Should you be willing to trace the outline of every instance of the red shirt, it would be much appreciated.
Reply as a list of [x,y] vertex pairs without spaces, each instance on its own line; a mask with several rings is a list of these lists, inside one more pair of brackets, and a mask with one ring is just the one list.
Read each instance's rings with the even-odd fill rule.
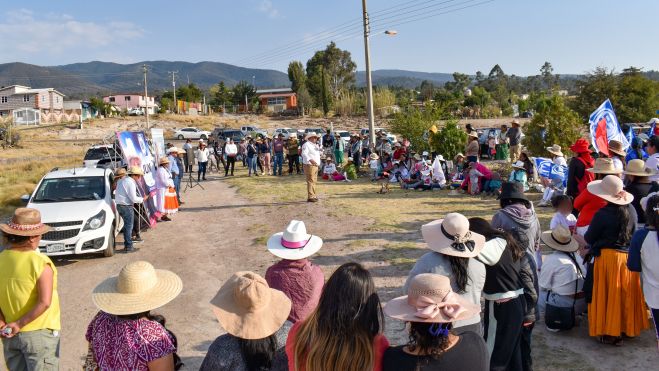
[[405,154],[406,154],[406,149],[401,147],[394,151],[393,155],[393,159],[396,160],[400,160],[401,157]]
[[[385,352],[389,347],[389,343],[386,337],[381,334],[375,336],[373,344],[374,350],[374,364],[373,371],[382,371],[382,360]],[[301,323],[302,322],[298,322],[290,329],[287,339],[285,349],[288,361],[289,370],[295,370],[295,361],[294,346],[297,332]],[[302,367],[297,371],[305,371],[304,367]]]
[[602,207],[606,206],[607,202],[601,198],[592,194],[585,188],[574,201],[573,207],[579,211],[579,215],[577,219],[576,227],[582,227],[589,226],[592,219],[596,212],[600,210]]

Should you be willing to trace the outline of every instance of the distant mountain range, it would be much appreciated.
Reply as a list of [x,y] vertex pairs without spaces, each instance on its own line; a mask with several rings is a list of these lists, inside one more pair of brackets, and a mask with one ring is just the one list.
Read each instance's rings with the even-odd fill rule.
[[[401,70],[376,70],[371,72],[373,84],[379,86],[397,86],[412,89],[420,86],[422,81],[427,80],[433,82],[435,85],[440,86],[449,81],[453,81],[452,73],[432,73]],[[364,71],[358,71],[356,75],[357,86],[366,86],[366,76]]]

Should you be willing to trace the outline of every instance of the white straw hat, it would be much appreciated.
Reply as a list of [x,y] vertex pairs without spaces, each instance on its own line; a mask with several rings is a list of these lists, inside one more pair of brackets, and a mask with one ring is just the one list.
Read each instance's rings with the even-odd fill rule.
[[613,175],[607,175],[603,179],[590,182],[587,186],[588,191],[597,196],[609,202],[620,205],[626,205],[632,202],[634,198],[633,195],[628,192],[624,191],[624,185],[622,180],[620,177]]
[[597,174],[621,174],[624,170],[616,168],[611,158],[604,158],[600,157],[595,160],[594,167],[586,170],[590,172]]
[[568,229],[560,225],[552,230],[546,231],[542,233],[541,238],[542,242],[552,249],[564,252],[576,252],[579,248],[577,241],[572,238],[572,234]]
[[268,251],[277,257],[288,260],[299,260],[310,256],[319,251],[323,244],[322,238],[307,233],[306,227],[303,221],[292,220],[283,232],[276,233],[271,236],[267,242]]
[[165,270],[157,270],[149,263],[145,261],[135,261],[124,266],[118,276],[108,278],[99,284],[93,291],[92,300],[99,309],[107,313],[117,315],[127,315],[145,312],[158,308],[166,304],[178,296],[182,290],[182,281],[175,273]]
[[524,162],[522,161],[516,161],[516,162],[512,164],[513,169],[514,168],[525,169],[524,166]]
[[550,147],[545,148],[548,152],[557,156],[564,156],[563,152],[562,154],[562,149],[560,145],[556,144],[555,144]]
[[625,170],[623,173],[629,175],[643,177],[651,176],[656,175],[656,171],[654,169],[650,169],[645,167],[645,162],[640,159],[634,159],[629,161]]
[[421,232],[424,239],[430,249],[439,253],[445,255],[469,258],[477,256],[482,249],[485,243],[485,236],[469,231],[469,221],[464,215],[457,213],[448,213],[444,219],[436,220],[422,226]]

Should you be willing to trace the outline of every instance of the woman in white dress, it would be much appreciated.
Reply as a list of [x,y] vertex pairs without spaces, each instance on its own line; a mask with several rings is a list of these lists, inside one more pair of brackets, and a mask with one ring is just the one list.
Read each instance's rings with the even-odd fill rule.
[[168,169],[169,161],[166,157],[160,159],[158,168],[156,172],[155,180],[156,192],[156,207],[161,216],[161,221],[170,221],[169,215],[177,212],[178,208],[178,203],[175,194],[175,190],[172,195],[172,191],[174,185],[171,174]]

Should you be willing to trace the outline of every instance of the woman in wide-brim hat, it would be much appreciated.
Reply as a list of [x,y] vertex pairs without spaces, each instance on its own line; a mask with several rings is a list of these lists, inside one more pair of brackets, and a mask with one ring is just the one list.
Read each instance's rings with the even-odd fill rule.
[[287,368],[284,350],[288,332],[293,324],[287,320],[291,307],[291,300],[282,292],[270,287],[264,278],[255,273],[244,271],[236,273],[225,282],[211,301],[212,310],[221,326],[228,333],[217,338],[211,345],[201,366],[200,371],[223,371],[257,369],[262,370],[274,369],[278,370]]
[[86,335],[90,351],[88,359],[96,364],[97,368],[102,370],[119,369],[144,370],[158,366],[173,370],[178,358],[175,354],[177,347],[176,337],[165,326],[165,319],[161,316],[155,315],[150,312],[167,304],[177,297],[182,290],[182,280],[174,273],[166,270],[156,269],[147,261],[136,261],[126,264],[117,276],[109,277],[96,286],[92,293],[92,301],[100,311],[89,324]]
[[645,161],[638,159],[633,159],[628,162],[626,170],[623,173],[625,177],[625,190],[631,194],[634,198],[632,205],[636,211],[639,227],[645,224],[646,220],[646,216],[640,202],[642,198],[649,194],[651,190],[655,187],[656,183],[650,180],[650,176],[656,175],[656,170],[645,168]]
[[[544,256],[543,267],[539,275],[539,286],[541,290],[538,296],[538,305],[543,312],[547,303],[555,307],[564,308],[574,308],[576,316],[582,313],[586,310],[586,302],[583,290],[585,275],[582,271],[583,261],[580,255],[575,253],[579,248],[579,244],[573,237],[569,229],[559,225],[555,229],[543,232],[540,239],[548,248],[552,249],[552,253]],[[547,327],[550,331],[554,329]]]
[[[419,369],[419,364],[423,364],[424,369],[443,369],[452,368],[468,370],[485,370],[489,368],[489,355],[484,339],[475,332],[454,333],[452,329],[455,322],[480,315],[480,306],[466,300],[454,292],[449,278],[443,275],[426,273],[415,276],[411,281],[406,291],[407,295],[393,299],[385,304],[384,311],[388,317],[409,323],[409,341],[406,345],[389,348],[384,355],[383,364],[383,371],[415,371]],[[469,357],[457,356],[468,353]]]
[[591,182],[588,186],[589,192],[605,201],[606,205],[595,214],[584,237],[590,248],[589,253],[595,258],[592,267],[588,269],[588,274],[592,276],[592,299],[588,307],[589,335],[598,337],[601,342],[618,345],[622,342],[622,335],[634,337],[649,326],[644,306],[639,276],[637,272],[630,272],[627,268],[627,250],[631,240],[631,234],[636,229],[635,211],[629,205],[633,200],[633,196],[624,190],[623,181],[616,175],[607,175],[604,179]]
[[175,188],[171,173],[169,169],[169,160],[166,156],[159,160],[159,165],[156,172],[155,181],[156,194],[155,195],[155,204],[162,221],[170,221],[169,215],[176,213],[179,206]]
[[58,369],[60,339],[57,333],[61,330],[57,269],[49,257],[39,251],[40,237],[52,229],[42,222],[40,211],[30,208],[17,208],[9,222],[0,225],[5,248],[0,253],[0,290],[3,294],[0,303],[0,328],[6,365],[9,370],[29,370],[33,364],[51,364],[53,369]]
[[[484,236],[470,231],[468,218],[458,213],[448,213],[444,219],[436,220],[422,226],[421,230],[423,238],[431,252],[427,253],[420,258],[410,272],[405,286],[406,290],[415,276],[424,273],[445,274],[463,298],[475,304],[479,303],[484,281],[481,274],[484,269],[483,264],[474,259],[481,251],[485,243]],[[459,320],[454,325],[458,332],[471,331],[482,333],[480,316],[475,315],[469,318]]]
[[627,153],[625,149],[623,148],[623,144],[619,141],[615,140],[611,140],[608,144],[609,157],[613,160],[614,167],[620,170],[624,170],[626,165],[626,159]]

